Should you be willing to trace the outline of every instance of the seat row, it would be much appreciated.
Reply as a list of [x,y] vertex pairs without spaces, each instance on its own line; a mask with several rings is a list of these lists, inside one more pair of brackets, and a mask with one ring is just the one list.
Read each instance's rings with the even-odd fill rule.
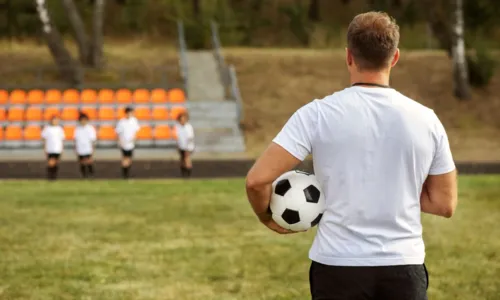
[[[125,116],[124,107],[117,108],[110,106],[101,106],[97,108],[94,106],[83,106],[79,108],[72,106],[68,106],[61,109],[58,107],[49,107],[43,108],[35,106],[31,106],[27,108],[20,106],[14,106],[7,110],[0,107],[0,122],[39,122],[46,121],[54,116],[58,116],[64,121],[77,121],[80,112],[84,112],[89,116],[90,120],[97,121],[114,121]],[[178,105],[169,109],[163,106],[156,106],[151,109],[149,106],[138,106],[134,108],[135,117],[139,120],[147,121],[149,120],[160,121],[175,120],[182,113],[186,111],[186,107]]]
[[[24,145],[30,147],[40,147],[42,144],[41,134],[44,127],[33,125],[29,125],[23,128],[23,127],[15,125],[9,125],[3,131],[0,126],[0,144],[9,147],[20,147]],[[136,136],[138,145],[149,146],[156,144],[157,145],[163,145],[175,143],[176,135],[175,128],[165,124],[153,126],[147,125],[142,125]],[[97,128],[97,132],[98,146],[109,146],[116,145],[117,136],[114,127],[109,125],[102,125]],[[74,137],[75,126],[68,125],[63,127],[66,139],[65,145],[71,145]]]
[[44,90],[36,89],[27,91],[19,89],[10,91],[0,89],[0,105],[38,105],[71,104],[75,105],[80,104],[92,104],[96,103],[107,104],[125,104],[140,103],[144,104],[151,103],[183,103],[187,100],[183,89],[175,88],[168,90],[158,88],[153,90],[143,89],[138,89],[134,90],[126,89],[117,89],[119,90],[105,89],[98,90],[90,89],[85,89],[81,90],[73,89],[68,89],[63,91],[55,89]]

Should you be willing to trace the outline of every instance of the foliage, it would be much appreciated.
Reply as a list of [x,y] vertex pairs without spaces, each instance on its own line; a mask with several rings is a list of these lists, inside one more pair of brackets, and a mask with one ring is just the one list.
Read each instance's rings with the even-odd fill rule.
[[308,18],[308,10],[306,6],[298,0],[296,0],[293,4],[289,5],[284,5],[280,7],[280,12],[288,17],[289,24],[289,28],[291,32],[299,41],[302,46],[308,46],[310,41],[311,25]]
[[475,54],[467,56],[469,81],[473,87],[482,87],[487,86],[490,82],[494,74],[497,63],[496,61],[487,49],[483,46],[478,46],[475,50]]

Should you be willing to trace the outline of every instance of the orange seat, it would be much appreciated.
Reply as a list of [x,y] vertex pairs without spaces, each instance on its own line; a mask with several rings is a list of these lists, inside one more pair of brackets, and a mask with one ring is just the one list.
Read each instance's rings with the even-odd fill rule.
[[175,88],[168,91],[168,98],[169,102],[176,103],[183,103],[186,101],[185,94],[183,90],[178,88]]
[[8,111],[8,121],[13,122],[19,122],[24,120],[24,116],[25,112],[24,107],[21,107],[17,106],[15,107],[10,107]]
[[64,107],[61,113],[61,119],[67,121],[75,121],[78,119],[79,113],[77,108],[75,107]]
[[151,118],[151,110],[148,108],[150,107],[137,107],[135,110],[135,117],[139,120],[150,120]]
[[24,132],[24,140],[32,141],[36,141],[41,140],[41,130],[40,126],[34,125],[29,125],[25,127]]
[[93,104],[97,102],[97,92],[94,90],[90,89],[86,89],[81,92],[81,103],[86,104]]
[[154,134],[153,135],[155,140],[167,140],[172,139],[173,135],[172,134],[172,129],[167,125],[157,125],[154,130]]
[[150,91],[146,89],[136,89],[133,94],[133,98],[135,103],[149,103],[151,96]]
[[22,90],[16,89],[18,90],[13,90],[10,94],[9,104],[26,104],[26,92],[23,90]]
[[167,95],[166,91],[163,89],[154,89],[151,93],[151,102],[154,103],[164,103],[168,102]]
[[111,140],[115,140],[117,136],[115,130],[112,126],[102,125],[104,126],[99,127],[97,135],[99,140],[107,140],[107,141]]
[[98,119],[104,121],[108,121],[115,120],[115,112],[113,108],[114,107],[111,107],[103,106],[99,108],[98,113]]
[[8,91],[4,90],[0,90],[0,105],[4,105],[7,104],[9,96],[8,93]]
[[51,90],[47,90],[45,94],[45,103],[48,104],[61,104],[62,94],[60,90],[53,89],[49,89]]
[[0,122],[2,122],[6,120],[6,110],[4,108],[0,107]]
[[96,120],[97,118],[97,111],[95,107],[91,106],[85,106],[81,108],[81,112],[85,113],[89,118],[91,120]]
[[136,138],[139,140],[151,140],[153,137],[152,130],[151,126],[147,125],[142,125],[137,133]]
[[39,104],[43,104],[45,99],[45,95],[44,91],[40,90],[31,90],[28,92],[27,99],[28,104],[32,104],[35,105]]
[[25,120],[29,122],[32,121],[41,121],[43,120],[43,116],[42,109],[39,107],[34,106],[36,107],[31,106],[26,109],[25,118]]
[[170,112],[171,119],[177,120],[178,116],[183,113],[187,111],[185,107],[179,106],[175,106],[174,108],[173,106]]
[[43,119],[47,121],[51,119],[51,118],[55,116],[59,116],[59,114],[60,112],[58,107],[46,107],[43,113]]
[[20,126],[14,125],[9,125],[11,126],[7,126],[4,133],[4,139],[7,141],[17,141],[22,140],[22,130]]
[[69,89],[64,91],[62,96],[63,100],[63,103],[68,104],[78,104],[80,100],[80,94],[78,90],[74,89]]
[[127,104],[132,102],[132,93],[130,90],[126,89],[119,89],[116,93],[116,98],[117,102],[123,104]]
[[75,127],[76,128],[74,125],[67,125],[63,127],[63,130],[65,135],[65,139],[68,140],[73,140],[74,138]]
[[1,142],[4,138],[4,131],[2,127],[0,127],[0,140]]
[[168,120],[169,118],[169,116],[168,111],[166,107],[154,107],[152,111],[152,116],[153,120],[159,120],[157,121]]
[[127,107],[120,107],[116,110],[116,115],[118,120],[119,119],[125,118],[126,114],[125,116],[125,108]]
[[114,98],[115,94],[113,90],[109,89],[103,89],[98,92],[98,102],[102,104],[110,104],[114,102]]

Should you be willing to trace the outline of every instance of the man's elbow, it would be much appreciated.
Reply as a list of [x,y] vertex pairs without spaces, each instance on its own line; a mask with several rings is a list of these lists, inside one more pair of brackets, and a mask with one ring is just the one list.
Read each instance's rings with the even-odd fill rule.
[[457,199],[456,197],[452,197],[448,202],[447,200],[447,204],[442,210],[442,216],[446,218],[451,218],[455,213],[457,205]]

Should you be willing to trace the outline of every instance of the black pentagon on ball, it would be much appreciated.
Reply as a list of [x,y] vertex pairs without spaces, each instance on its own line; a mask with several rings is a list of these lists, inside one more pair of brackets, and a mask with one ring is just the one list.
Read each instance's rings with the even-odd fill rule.
[[282,217],[284,220],[286,222],[291,225],[300,222],[300,218],[299,213],[298,211],[292,210],[287,208],[284,212],[283,211]]
[[275,194],[282,196],[284,196],[285,195],[287,191],[291,189],[291,185],[288,179],[283,179],[278,182],[275,187]]
[[324,214],[319,214],[311,223],[311,227],[313,227],[317,225],[320,221],[323,215]]
[[320,192],[318,188],[317,188],[313,185],[309,185],[308,187],[303,190],[307,202],[314,203],[318,203],[320,196]]

